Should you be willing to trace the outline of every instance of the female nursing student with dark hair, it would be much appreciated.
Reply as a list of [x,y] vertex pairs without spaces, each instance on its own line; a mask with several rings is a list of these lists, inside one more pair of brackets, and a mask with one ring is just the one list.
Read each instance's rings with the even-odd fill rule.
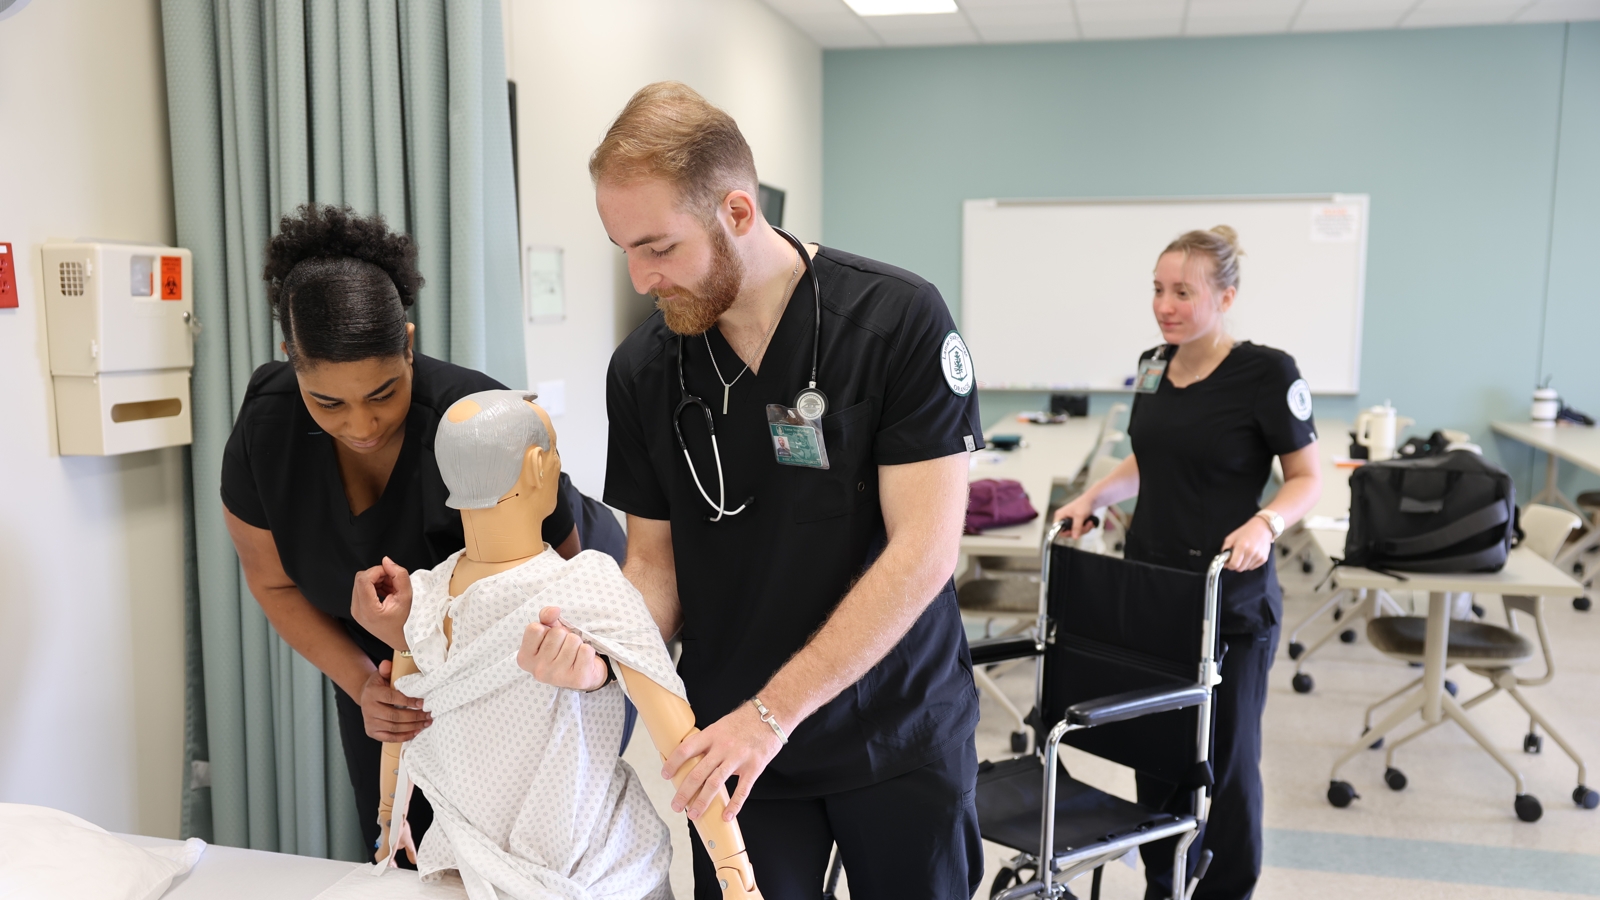
[[[1229,338],[1223,318],[1238,292],[1240,250],[1231,227],[1182,234],[1159,255],[1154,274],[1153,311],[1165,343],[1141,355],[1128,431],[1133,451],[1112,472],[1058,511],[1055,518],[1072,520],[1072,537],[1083,535],[1093,511],[1138,495],[1138,506],[1125,543],[1127,559],[1201,572],[1222,549],[1233,551],[1221,582],[1221,684],[1216,688],[1212,802],[1204,834],[1189,850],[1191,872],[1203,848],[1215,855],[1195,897],[1234,900],[1250,897],[1260,873],[1262,849],[1261,718],[1281,621],[1281,597],[1271,547],[1278,536],[1307,512],[1321,492],[1310,391],[1291,356],[1279,350]],[[1163,841],[1143,848],[1148,898],[1169,897],[1174,841]],[[1140,776],[1137,789],[1141,803],[1187,804],[1187,794],[1173,785]],[[1285,482],[1265,508],[1259,505],[1275,456],[1281,461]]]
[[[430,722],[420,703],[390,687],[391,649],[350,618],[355,573],[390,560],[409,571],[433,567],[465,545],[459,514],[444,505],[447,494],[432,451],[438,420],[463,395],[504,386],[484,374],[414,353],[414,330],[405,316],[423,282],[410,237],[389,232],[381,216],[360,217],[347,208],[304,206],[283,220],[267,247],[264,277],[288,362],[267,362],[252,375],[224,456],[221,485],[226,520],[250,590],[279,635],[334,682],[341,737],[366,844],[376,845],[381,742],[409,740]],[[544,538],[568,558],[578,551],[578,534],[565,503],[544,521]],[[418,842],[431,819],[431,807],[413,798],[409,820]]]

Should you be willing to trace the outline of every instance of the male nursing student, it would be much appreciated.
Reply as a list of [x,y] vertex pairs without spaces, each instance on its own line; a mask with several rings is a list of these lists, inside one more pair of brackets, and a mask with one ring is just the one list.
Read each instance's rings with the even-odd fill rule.
[[[626,251],[633,285],[656,296],[660,310],[617,348],[608,373],[609,454],[605,501],[628,514],[627,577],[641,590],[664,636],[682,636],[680,670],[702,729],[665,762],[664,775],[701,756],[672,803],[695,820],[725,782],[767,900],[819,897],[831,849],[837,841],[853,893],[862,897],[971,898],[984,867],[975,809],[977,695],[951,580],[966,505],[969,451],[982,445],[971,361],[935,286],[908,272],[837,250],[802,244],[767,224],[758,208],[754,159],[734,120],[683,85],[662,82],[642,89],[624,108],[590,161],[600,215],[609,238]],[[592,689],[606,678],[599,662],[575,666],[565,630],[533,626],[525,640],[548,648],[539,678],[574,689]],[[697,898],[721,896],[703,850],[693,841]]]

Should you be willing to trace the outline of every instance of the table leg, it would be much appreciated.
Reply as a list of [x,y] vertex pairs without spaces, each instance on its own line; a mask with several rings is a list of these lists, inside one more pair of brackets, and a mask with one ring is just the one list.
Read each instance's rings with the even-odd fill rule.
[[1443,689],[1448,642],[1449,614],[1451,594],[1447,592],[1432,592],[1429,596],[1429,607],[1426,633],[1424,671],[1422,691],[1423,696],[1422,717],[1426,723],[1435,724],[1441,720]]

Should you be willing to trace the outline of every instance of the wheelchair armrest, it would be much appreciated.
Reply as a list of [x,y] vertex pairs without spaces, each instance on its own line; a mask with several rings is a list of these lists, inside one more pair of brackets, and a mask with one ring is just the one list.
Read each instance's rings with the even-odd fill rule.
[[1135,718],[1150,714],[1175,710],[1197,705],[1205,700],[1208,692],[1203,686],[1191,684],[1180,687],[1161,687],[1136,690],[1074,704],[1065,711],[1065,721],[1076,727],[1091,727]]
[[969,647],[973,666],[986,665],[1012,659],[1026,658],[1038,655],[1034,639],[1031,635],[984,639],[970,642]]

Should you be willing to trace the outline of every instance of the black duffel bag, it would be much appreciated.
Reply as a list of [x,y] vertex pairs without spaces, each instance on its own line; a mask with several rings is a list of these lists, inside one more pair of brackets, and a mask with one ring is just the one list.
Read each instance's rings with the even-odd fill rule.
[[1501,570],[1518,535],[1514,485],[1508,473],[1469,450],[1458,450],[1435,456],[1366,463],[1350,476],[1351,511],[1343,565],[1417,572],[1491,572]]

